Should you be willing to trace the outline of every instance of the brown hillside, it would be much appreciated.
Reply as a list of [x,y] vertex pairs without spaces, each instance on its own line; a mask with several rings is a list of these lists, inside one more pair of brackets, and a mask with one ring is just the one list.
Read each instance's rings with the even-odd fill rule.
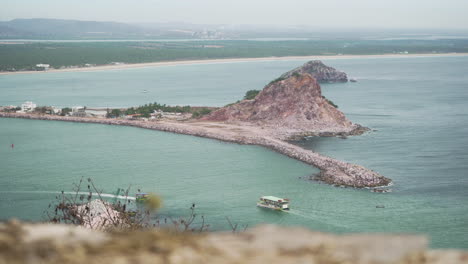
[[271,126],[298,130],[302,131],[335,132],[348,132],[356,128],[344,115],[343,113],[333,106],[322,96],[320,86],[315,79],[309,74],[305,73],[303,74],[295,74],[284,80],[277,81],[269,84],[252,100],[244,100],[240,102],[220,109],[204,117],[203,120],[231,122],[247,122],[265,126]]

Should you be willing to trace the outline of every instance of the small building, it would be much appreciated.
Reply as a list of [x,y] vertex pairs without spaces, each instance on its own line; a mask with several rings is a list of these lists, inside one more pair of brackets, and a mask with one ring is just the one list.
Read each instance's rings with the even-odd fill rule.
[[11,105],[7,106],[0,106],[0,111],[7,112],[15,112],[20,109],[19,108],[19,107]]
[[61,114],[62,109],[60,108],[59,108],[52,106],[53,115],[54,114],[58,115]]
[[88,109],[88,107],[85,111],[87,116],[102,118],[105,118],[107,114],[107,113],[106,109]]
[[36,104],[30,101],[28,101],[24,103],[21,106],[21,111],[24,112],[30,112],[34,111],[34,110],[37,106]]
[[143,115],[138,113],[137,113],[135,114],[130,114],[125,116],[125,119],[134,120],[140,119],[139,118]]
[[61,108],[59,108],[52,106],[46,106],[48,107],[44,107],[44,113],[46,114],[53,115],[57,115],[61,114]]
[[36,68],[39,70],[41,70],[45,71],[49,69],[50,67],[50,65],[48,64],[36,64]]
[[81,106],[74,106],[76,107],[72,107],[72,111],[71,115],[77,117],[86,117],[86,111],[85,107]]

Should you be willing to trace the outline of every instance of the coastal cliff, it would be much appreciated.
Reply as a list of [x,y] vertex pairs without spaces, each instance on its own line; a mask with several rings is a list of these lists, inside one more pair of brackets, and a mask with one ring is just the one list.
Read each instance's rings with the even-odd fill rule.
[[161,229],[127,232],[103,232],[70,225],[46,224],[26,224],[13,221],[0,225],[0,263],[58,263],[62,264],[75,263],[101,264],[112,263],[149,263],[153,264],[162,263],[174,264],[185,263],[271,263],[313,263],[336,264],[340,263],[359,264],[410,264],[433,264],[442,263],[459,264],[468,262],[468,252],[459,250],[435,250],[427,248],[428,240],[423,236],[395,234],[355,234],[337,235],[311,231],[304,228],[281,227],[272,225],[259,226],[240,233],[223,232],[195,233],[185,232],[181,233]]
[[294,73],[287,78],[274,81],[268,85],[252,100],[244,100],[238,103],[217,110],[202,118],[202,120],[211,121],[219,121],[231,123],[241,122],[245,122],[265,127],[270,127],[282,130],[288,130],[291,136],[298,135],[320,135],[324,134],[331,135],[359,134],[366,130],[359,125],[354,124],[346,118],[344,114],[340,111],[328,100],[322,95],[320,86],[315,78],[308,73]]
[[312,60],[299,67],[287,72],[279,77],[283,79],[286,79],[296,74],[301,74],[308,73],[313,77],[320,83],[346,82],[348,81],[347,74],[341,71],[339,71],[332,67],[324,65],[322,61],[318,60]]

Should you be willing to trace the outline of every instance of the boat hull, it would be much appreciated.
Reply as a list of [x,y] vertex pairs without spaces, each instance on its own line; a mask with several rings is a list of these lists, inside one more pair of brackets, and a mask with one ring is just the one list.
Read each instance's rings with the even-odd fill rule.
[[285,209],[273,206],[260,203],[257,203],[257,207],[259,207],[273,210],[286,212],[289,211],[289,208],[285,208]]

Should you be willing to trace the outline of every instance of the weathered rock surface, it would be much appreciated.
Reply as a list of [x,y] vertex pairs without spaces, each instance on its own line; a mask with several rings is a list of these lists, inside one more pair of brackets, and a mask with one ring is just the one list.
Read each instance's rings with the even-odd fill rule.
[[322,96],[320,86],[315,79],[309,73],[303,73],[292,75],[286,79],[277,81],[268,85],[252,100],[244,100],[240,102],[220,109],[202,118],[201,120],[231,122],[246,122],[258,125],[279,128],[286,128],[291,130],[295,130],[298,134],[312,134],[329,133],[332,135],[336,133],[350,134],[361,127],[353,123],[346,118],[343,113],[329,103],[327,99]]
[[118,263],[124,264],[131,263],[151,264],[166,263],[201,263],[205,264],[214,263],[253,263],[286,264],[290,263],[359,264],[381,264],[400,263],[425,264],[448,263],[453,264],[468,263],[468,252],[457,250],[427,250],[427,238],[421,236],[405,235],[365,234],[335,235],[312,231],[302,228],[287,228],[270,225],[260,226],[241,233],[221,232],[195,234],[191,233],[179,233],[166,230],[154,230],[127,232],[116,232],[106,233],[73,226],[42,224],[23,224],[16,222],[0,225],[0,264],[41,263],[59,264],[78,263],[97,264]]
[[280,78],[286,79],[296,74],[302,74],[307,73],[316,79],[319,83],[342,82],[347,82],[348,78],[346,73],[339,71],[332,67],[327,66],[319,60],[312,60],[297,68],[283,74]]

